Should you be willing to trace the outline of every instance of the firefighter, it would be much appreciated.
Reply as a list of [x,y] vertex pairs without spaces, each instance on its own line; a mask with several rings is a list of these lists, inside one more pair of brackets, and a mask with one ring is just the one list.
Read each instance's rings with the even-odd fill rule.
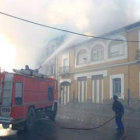
[[30,69],[28,65],[26,65],[25,68],[25,70],[29,70],[27,71],[31,72],[31,76],[33,74],[34,70]]
[[114,103],[113,101],[112,109],[115,113],[116,117],[115,116],[116,123],[118,127],[117,129],[119,131],[117,132],[124,133],[124,126],[122,120],[122,119],[124,112],[124,108],[121,102],[117,100],[119,99],[118,98],[115,94],[113,97]]
[[25,67],[26,70],[31,71],[31,70],[27,64]]

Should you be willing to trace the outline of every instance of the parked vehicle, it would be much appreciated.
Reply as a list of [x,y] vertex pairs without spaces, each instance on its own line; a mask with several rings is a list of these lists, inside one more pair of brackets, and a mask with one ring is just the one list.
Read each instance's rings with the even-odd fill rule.
[[12,125],[12,129],[17,130],[28,130],[28,131],[32,129],[36,120],[47,116],[52,120],[54,120],[56,116],[57,110],[57,82],[55,79],[46,77],[41,74],[37,73],[33,73],[31,76],[30,73],[25,70],[19,71],[13,70],[17,73],[0,73],[0,122],[3,126],[4,128],[8,128],[11,123]]

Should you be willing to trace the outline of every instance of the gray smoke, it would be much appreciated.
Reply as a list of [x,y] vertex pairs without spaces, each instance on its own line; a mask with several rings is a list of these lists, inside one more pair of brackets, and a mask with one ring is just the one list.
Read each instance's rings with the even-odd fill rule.
[[[108,32],[140,20],[140,4],[139,0],[81,0],[73,0],[75,1],[69,0],[46,0],[36,1],[32,0],[28,1],[20,1],[16,0],[10,1],[6,1],[0,0],[0,7],[1,11],[23,18],[34,21],[40,23],[64,29],[91,35],[100,35],[106,32]],[[41,52],[45,52],[45,48],[48,41],[56,37],[64,34],[69,35],[66,33],[45,28],[34,25],[20,21],[7,17],[0,15],[0,34],[2,34],[9,38],[16,47],[16,63],[15,67],[20,68],[27,64],[34,68],[38,67],[39,59],[43,57]],[[80,41],[88,39],[88,38],[82,39],[79,38]],[[77,43],[74,39],[73,43]]]

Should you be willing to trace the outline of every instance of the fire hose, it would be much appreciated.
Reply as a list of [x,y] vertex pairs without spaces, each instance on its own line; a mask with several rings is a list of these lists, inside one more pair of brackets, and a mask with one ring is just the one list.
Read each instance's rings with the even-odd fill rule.
[[116,116],[113,117],[102,124],[98,126],[89,128],[82,128],[72,127],[68,127],[62,126],[58,124],[55,122],[56,126],[62,129],[67,129],[80,130],[92,130],[97,129],[104,126],[105,125],[114,119]]
[[[94,130],[104,126],[105,125],[111,121],[116,117],[116,115],[114,116],[102,124],[101,125],[89,128],[84,128],[72,127],[68,127],[62,126],[55,122],[53,122],[54,125],[59,128],[62,129],[76,130],[85,130],[83,131],[88,130]],[[127,137],[126,136],[124,133],[119,140],[123,140]]]

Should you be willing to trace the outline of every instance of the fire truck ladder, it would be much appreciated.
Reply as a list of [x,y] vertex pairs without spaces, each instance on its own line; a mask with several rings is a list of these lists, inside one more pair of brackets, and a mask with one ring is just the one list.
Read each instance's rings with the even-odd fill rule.
[[[13,74],[6,73],[8,74],[5,75],[4,88],[4,92],[3,99],[1,100],[3,100],[2,104],[2,108],[7,108],[8,107],[9,108],[11,104],[12,91],[13,79]],[[10,117],[10,112],[8,111],[1,110],[1,116],[4,117]]]

